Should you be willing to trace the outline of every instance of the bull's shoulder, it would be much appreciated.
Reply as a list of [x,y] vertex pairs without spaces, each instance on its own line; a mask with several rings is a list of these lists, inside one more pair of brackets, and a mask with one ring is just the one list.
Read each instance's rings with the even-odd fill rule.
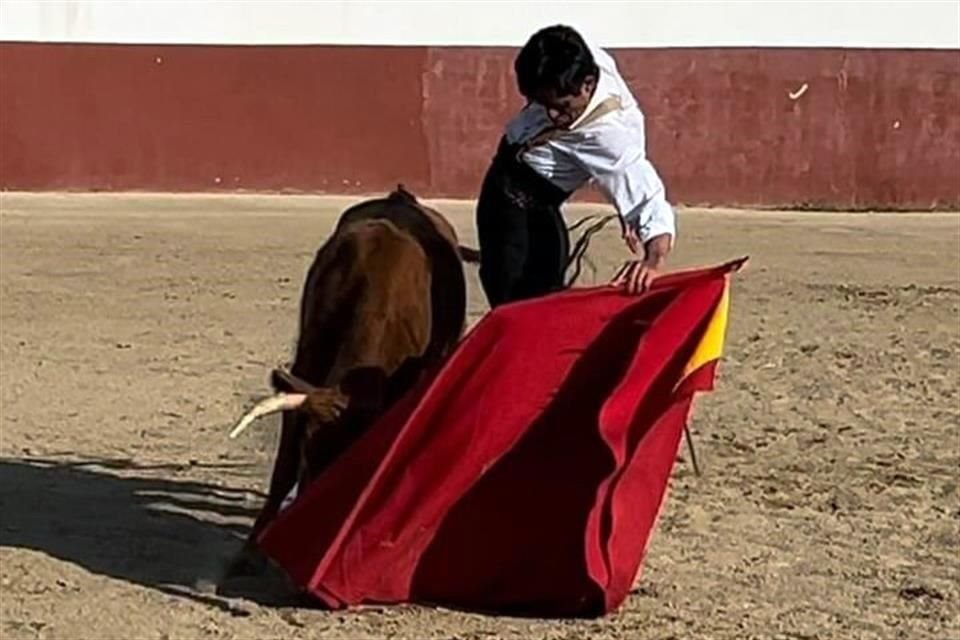
[[387,197],[395,202],[402,202],[410,206],[418,208],[423,215],[429,220],[436,230],[445,240],[455,247],[459,245],[458,237],[454,227],[444,215],[437,210],[430,207],[419,201],[413,193],[407,190],[403,184],[399,184],[397,188]]
[[385,198],[369,200],[354,205],[345,211],[338,224],[338,231],[359,221],[373,219],[388,220],[404,231],[410,233],[425,245],[445,244],[455,251],[458,246],[457,236],[453,227],[441,213],[416,201],[413,195],[405,191],[396,191]]
[[400,239],[409,239],[410,235],[402,226],[387,218],[367,218],[350,221],[341,228],[338,232],[344,242],[364,242],[373,241],[379,238]]
[[357,220],[346,225],[339,231],[340,243],[351,247],[352,259],[357,261],[362,267],[371,261],[379,263],[392,261],[412,259],[425,262],[426,252],[416,236],[390,219],[373,218]]
[[332,234],[317,251],[307,276],[307,289],[318,286],[320,282],[324,282],[324,286],[337,280],[328,280],[331,274],[367,270],[371,259],[380,262],[398,258],[400,254],[424,253],[417,239],[411,234],[387,218],[356,217],[351,219],[342,219]]
[[311,323],[311,317],[318,313],[325,314],[331,309],[346,306],[353,306],[357,303],[356,296],[380,295],[375,293],[379,288],[390,287],[408,277],[419,277],[430,272],[431,264],[422,245],[413,235],[386,219],[358,219],[343,223],[318,251],[308,272],[301,301],[303,326]]

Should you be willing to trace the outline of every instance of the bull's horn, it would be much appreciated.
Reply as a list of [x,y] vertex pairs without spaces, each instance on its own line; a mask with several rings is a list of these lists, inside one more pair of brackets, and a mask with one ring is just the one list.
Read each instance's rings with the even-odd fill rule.
[[245,414],[233,429],[229,435],[231,439],[236,437],[253,422],[257,419],[276,412],[297,409],[303,404],[307,397],[306,394],[299,393],[289,394],[282,393],[267,398],[261,401]]

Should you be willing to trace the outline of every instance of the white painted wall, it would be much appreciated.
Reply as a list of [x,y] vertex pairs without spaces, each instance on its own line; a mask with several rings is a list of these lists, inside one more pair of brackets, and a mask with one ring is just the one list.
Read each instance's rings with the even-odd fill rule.
[[176,44],[245,44],[493,45],[520,46],[536,28],[556,23],[570,23],[603,47],[631,47],[746,46],[923,48],[960,49],[960,0],[396,0],[0,0],[0,41],[19,41]]

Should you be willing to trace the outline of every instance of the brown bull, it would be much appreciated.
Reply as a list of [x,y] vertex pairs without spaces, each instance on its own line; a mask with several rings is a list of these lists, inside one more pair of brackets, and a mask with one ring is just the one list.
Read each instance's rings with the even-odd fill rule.
[[307,275],[301,301],[299,336],[291,371],[273,370],[270,382],[277,393],[258,404],[238,424],[231,436],[235,436],[256,418],[283,410],[281,435],[267,499],[253,527],[243,555],[229,573],[253,569],[247,564],[259,533],[272,521],[295,484],[301,488],[336,458],[377,418],[410,388],[425,369],[435,367],[448,356],[462,336],[466,317],[466,283],[462,261],[477,261],[476,251],[460,248],[455,230],[442,215],[423,205],[401,186],[384,199],[365,201],[345,211],[331,236],[317,253]]

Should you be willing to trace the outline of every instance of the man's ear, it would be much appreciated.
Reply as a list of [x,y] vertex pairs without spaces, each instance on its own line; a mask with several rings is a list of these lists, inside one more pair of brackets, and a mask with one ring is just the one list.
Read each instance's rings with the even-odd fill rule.
[[585,79],[582,88],[583,93],[588,95],[592,95],[597,85],[597,77],[594,75],[588,75]]
[[309,393],[317,388],[316,387],[296,376],[282,369],[277,368],[272,370],[271,375],[271,385],[275,391],[282,393]]

